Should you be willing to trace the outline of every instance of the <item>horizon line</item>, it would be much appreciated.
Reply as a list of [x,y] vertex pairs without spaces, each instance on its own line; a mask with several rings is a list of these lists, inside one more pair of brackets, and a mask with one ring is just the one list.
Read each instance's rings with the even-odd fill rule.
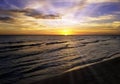
[[57,35],[45,34],[0,34],[0,36],[113,36],[118,35],[119,37],[120,34],[82,34],[84,35],[79,34],[75,35],[77,34],[73,35]]

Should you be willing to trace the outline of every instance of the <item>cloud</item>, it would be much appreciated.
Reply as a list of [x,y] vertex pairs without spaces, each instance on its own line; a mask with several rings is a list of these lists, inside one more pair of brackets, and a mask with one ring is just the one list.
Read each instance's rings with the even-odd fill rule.
[[[70,7],[65,9],[66,10],[62,9],[64,10],[61,9],[61,10],[63,13],[63,16],[65,14],[66,15],[72,13],[74,14],[75,12],[79,11],[84,8],[87,4],[87,2],[86,4],[87,0],[75,0],[75,1],[72,0],[71,3],[73,1],[74,3],[73,2],[74,5]],[[65,12],[63,12],[63,11],[64,11]]]
[[4,21],[13,20],[11,17],[0,17],[0,21]]
[[[119,2],[119,0],[113,0],[115,1],[111,0],[68,0],[70,1],[66,0],[56,0],[58,1],[54,0],[35,0],[25,1],[25,5],[26,4],[24,8],[22,9],[21,9],[17,7],[16,6],[16,5],[9,3],[8,0],[5,0],[5,1],[7,5],[11,5],[12,6],[11,10],[8,11],[13,13],[17,12],[18,13],[23,13],[27,16],[33,17],[37,19],[59,19],[63,16],[68,16],[71,12],[74,18],[75,13],[81,10],[91,3],[95,3],[108,2]],[[65,3],[74,4],[70,7],[67,7],[67,4],[66,7],[67,8],[62,8],[62,5],[61,7],[57,9],[57,7],[55,6],[53,6],[53,2],[61,3],[61,1],[64,5]]]
[[37,15],[32,15],[32,17],[34,17],[38,19],[60,19],[60,16],[58,15],[51,15],[53,14],[47,15],[39,14]]
[[0,14],[1,12],[0,16],[1,15],[6,15],[4,14],[12,16],[16,16],[21,14],[26,16],[31,17],[38,19],[60,19],[61,18],[59,14],[47,14],[40,12],[39,12],[34,9],[18,9],[20,10],[16,9],[11,9],[13,10],[0,10]]
[[109,20],[114,18],[114,16],[112,15],[108,15],[104,16],[94,17],[87,17],[88,20],[93,21],[105,20]]
[[120,30],[120,21],[115,21],[112,23],[112,27],[116,29]]
[[48,14],[40,13],[36,11],[32,10],[34,11],[29,11],[27,12],[26,10],[25,15],[28,16],[38,19],[60,19],[61,18],[60,15],[56,14]]
[[[51,27],[51,29],[70,28],[74,28],[78,27],[79,28],[78,30],[83,28],[90,29],[119,29],[120,26],[119,19],[120,21],[119,14],[120,16],[118,7],[119,3],[118,4],[117,6],[116,4],[112,5],[112,7],[113,7],[115,5],[114,9],[112,8],[111,8],[111,4],[113,4],[113,2],[118,2],[120,1],[118,0],[25,0],[27,1],[23,0],[18,1],[18,2],[22,1],[24,6],[22,8],[18,8],[16,5],[9,3],[11,1],[6,0],[6,4],[9,5],[10,5],[11,8],[0,8],[0,28],[6,28],[10,29],[15,28],[12,30],[23,30],[21,31],[29,30],[27,31],[36,30],[49,30]],[[57,4],[53,5],[55,4],[52,2],[56,2]],[[114,11],[112,11],[115,9],[117,9],[118,9],[118,10]],[[110,5],[106,5],[107,2]],[[79,12],[79,13],[77,16],[76,14]],[[56,5],[59,4],[59,7]],[[111,11],[106,11],[106,10],[110,10]],[[78,17],[80,18],[76,18],[76,16]],[[103,9],[104,7],[105,11]],[[100,9],[102,10],[97,10]],[[86,11],[88,12],[83,12]],[[62,6],[61,4],[62,2]],[[63,6],[64,4],[64,8]],[[91,4],[91,8],[90,6]]]
[[92,17],[89,16],[82,18],[85,19],[86,22],[103,22],[103,24],[106,20],[107,23],[115,20],[116,18],[117,20],[117,16],[115,15],[102,15],[104,16]]
[[9,23],[14,21],[15,20],[11,17],[7,16],[0,16],[0,22],[5,22]]
[[8,28],[9,29],[14,28],[15,31],[16,29],[21,30],[23,28],[28,29],[32,27],[34,29],[38,28],[41,29],[46,27],[43,23],[39,23],[37,22],[35,17],[25,15],[28,13],[32,11],[33,10],[24,10],[26,9],[22,10],[3,10],[3,8],[0,12],[0,28],[4,28],[2,29],[6,28],[4,29]]
[[98,29],[96,30],[111,30],[120,31],[120,21],[114,21],[110,23],[98,23],[94,22],[88,23],[82,23],[75,27],[79,30],[84,30],[85,29],[90,30],[91,29],[92,30],[96,29],[94,30]]
[[100,3],[113,2],[120,2],[120,0],[87,0],[88,3]]

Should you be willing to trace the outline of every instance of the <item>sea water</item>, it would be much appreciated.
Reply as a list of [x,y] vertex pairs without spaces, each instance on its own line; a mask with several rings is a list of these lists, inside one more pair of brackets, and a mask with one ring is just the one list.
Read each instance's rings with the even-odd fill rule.
[[0,84],[20,84],[31,83],[40,80],[57,75],[64,73],[69,70],[76,67],[81,66],[81,67],[86,65],[89,64],[98,62],[111,58],[120,57],[120,36],[0,36]]

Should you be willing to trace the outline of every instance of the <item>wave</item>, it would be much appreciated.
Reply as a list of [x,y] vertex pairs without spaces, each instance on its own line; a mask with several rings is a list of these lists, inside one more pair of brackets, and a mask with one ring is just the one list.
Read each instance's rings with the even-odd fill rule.
[[29,44],[21,45],[9,46],[0,47],[0,49],[7,49],[10,48],[8,49],[15,48],[19,48],[29,46],[39,46],[43,43],[37,43],[33,44]]
[[[49,47],[48,45],[45,49],[44,46],[42,50],[42,47],[38,48],[37,47],[39,46],[35,47],[38,49],[34,50],[34,47],[32,51],[31,50],[30,52],[31,48],[25,49],[20,51],[16,53],[14,53],[14,52],[6,55],[4,54],[2,55],[1,53],[0,59],[4,59],[7,58],[8,60],[13,59],[17,59],[30,56],[39,55],[43,53],[51,53],[57,51],[59,51],[63,49],[67,49],[68,48],[68,44],[64,44],[66,45],[55,46],[55,48],[53,45],[53,48],[51,48],[52,46]],[[27,51],[29,52],[26,52]],[[21,53],[20,54],[20,52],[21,52]],[[11,59],[8,59],[9,58]]]
[[[62,38],[55,37],[54,36],[55,40],[50,40],[50,38],[46,38],[45,41],[43,37],[36,38],[41,41],[17,41],[1,42],[0,49],[0,83],[2,80],[2,84],[16,84],[22,81],[36,81],[31,79],[35,78],[39,80],[46,78],[49,76],[53,76],[57,74],[60,74],[74,68],[79,66],[83,66],[87,64],[95,63],[105,61],[103,60],[111,59],[115,57],[119,57],[120,55],[120,49],[119,45],[120,40],[119,37],[114,37],[116,38],[110,37],[93,37],[91,36],[87,37],[72,37],[70,38],[64,37],[64,39]],[[37,40],[34,38],[33,38],[33,39]]]
[[54,42],[50,42],[46,43],[46,45],[50,45],[57,44],[67,43],[67,41],[58,41]]
[[98,40],[94,40],[96,41],[92,41],[84,42],[80,42],[83,44],[87,44],[96,43],[100,41]]
[[0,53],[4,52],[13,51],[20,50],[21,48],[30,47],[36,46],[40,46],[44,43],[36,43],[32,44],[26,44],[20,45],[16,45],[10,46],[12,45],[6,46],[4,46],[0,47]]
[[13,41],[15,42],[9,41],[11,42],[0,42],[0,44],[16,44],[21,43],[25,43],[27,41]]

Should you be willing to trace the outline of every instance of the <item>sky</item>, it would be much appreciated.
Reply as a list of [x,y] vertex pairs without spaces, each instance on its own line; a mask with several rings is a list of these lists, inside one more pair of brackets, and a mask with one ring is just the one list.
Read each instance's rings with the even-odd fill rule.
[[120,0],[0,0],[0,35],[28,35],[32,34],[33,35],[109,35],[107,34],[113,35],[120,34]]

